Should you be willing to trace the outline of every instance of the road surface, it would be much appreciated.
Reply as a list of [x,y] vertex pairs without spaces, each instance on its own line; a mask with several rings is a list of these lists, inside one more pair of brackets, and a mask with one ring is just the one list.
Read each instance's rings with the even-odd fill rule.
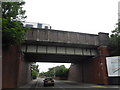
[[43,84],[43,78],[38,78],[34,80],[33,80],[29,83],[23,86],[19,87],[20,88],[30,88],[28,89],[32,88],[30,89],[37,88],[34,90],[38,90],[36,89],[41,90],[78,90],[79,89],[80,90],[80,88],[115,88],[113,89],[117,88],[120,88],[120,86],[116,85],[111,85],[113,86],[109,85],[101,85],[89,84],[81,83],[73,81],[61,80],[55,80],[55,85],[54,86],[50,86],[44,87]]

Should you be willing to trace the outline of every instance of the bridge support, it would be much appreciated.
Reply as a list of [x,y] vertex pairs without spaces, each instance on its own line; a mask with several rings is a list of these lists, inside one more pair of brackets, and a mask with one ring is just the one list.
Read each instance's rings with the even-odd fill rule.
[[109,54],[107,50],[107,47],[103,46],[102,46],[98,48],[99,51],[99,55],[95,57],[88,60],[83,60],[80,62],[76,64],[75,63],[71,65],[70,69],[69,70],[68,80],[78,81],[80,82],[87,83],[102,84],[109,84],[108,79],[107,71],[106,62],[106,56],[110,55]]
[[2,58],[2,77],[3,75],[2,80],[2,88],[15,88],[20,86],[26,83],[31,80],[31,74],[30,67],[30,63],[26,62],[25,61],[22,53],[20,52],[18,51],[20,51],[20,47],[16,46],[11,46],[6,49],[3,48],[2,55],[3,53]]
[[29,82],[30,80],[31,82],[31,63],[26,61],[25,59],[24,61],[24,54],[20,53],[22,54],[19,54],[19,58],[18,67],[19,65],[18,70],[17,83],[17,87],[21,86]]
[[68,78],[68,80],[74,81],[83,82],[83,71],[82,73],[83,67],[82,68],[83,64],[82,66],[83,63],[77,63],[79,64],[72,63],[69,69]]

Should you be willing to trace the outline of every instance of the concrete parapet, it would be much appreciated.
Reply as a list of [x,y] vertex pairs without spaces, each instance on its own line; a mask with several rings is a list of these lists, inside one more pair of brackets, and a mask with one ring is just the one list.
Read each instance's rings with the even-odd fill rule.
[[51,30],[45,29],[47,30],[41,29],[37,29],[33,28],[29,30],[26,32],[25,39],[25,41],[35,41],[39,43],[40,42],[49,43],[47,42],[51,43],[49,42],[54,43],[52,42],[57,43],[61,43],[72,44],[87,45],[92,45],[97,46],[99,44],[98,39],[98,35],[94,34],[81,33],[77,32],[62,31],[58,30]]
[[109,33],[107,33],[99,32],[98,35],[99,46],[107,46],[109,43]]

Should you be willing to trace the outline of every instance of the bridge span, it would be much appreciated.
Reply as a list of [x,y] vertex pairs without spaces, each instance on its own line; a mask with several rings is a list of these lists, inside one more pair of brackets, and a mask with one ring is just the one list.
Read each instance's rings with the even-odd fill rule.
[[107,44],[108,38],[109,38],[107,33],[99,33],[98,35],[96,34],[91,34],[75,32],[63,31],[57,30],[45,29],[41,29],[33,28],[31,29],[26,31],[25,39],[25,43],[22,46],[22,52],[24,52],[25,56],[26,59],[30,61],[53,62],[79,62],[81,60],[89,59],[89,58],[97,56],[99,52],[98,53],[98,48],[99,46],[104,44],[105,45]]

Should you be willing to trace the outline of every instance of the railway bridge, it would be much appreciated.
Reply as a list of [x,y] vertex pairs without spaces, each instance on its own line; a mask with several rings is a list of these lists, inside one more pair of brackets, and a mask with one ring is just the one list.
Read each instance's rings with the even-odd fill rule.
[[[25,34],[25,42],[19,48],[15,48],[9,49],[8,54],[5,50],[3,53],[3,57],[6,61],[3,62],[5,66],[4,71],[8,71],[10,72],[2,73],[4,74],[3,78],[4,82],[3,83],[3,87],[8,87],[6,88],[13,87],[17,87],[26,83],[31,80],[30,69],[30,63],[33,62],[49,62],[72,63],[69,69],[68,81],[69,80],[70,80],[88,83],[103,84],[108,84],[108,77],[106,67],[106,58],[109,54],[107,50],[107,47],[109,39],[109,34],[100,32],[97,34],[92,34],[76,32],[64,31],[59,30],[45,29],[32,28],[28,30],[27,30]],[[15,74],[13,75],[6,74],[11,72],[10,70],[15,72]],[[16,56],[16,57],[11,58],[13,54],[12,55],[13,51]],[[7,77],[11,77],[13,79],[9,79],[9,82]],[[14,62],[10,62],[10,58],[12,61]],[[5,57],[7,56],[8,58]]]
[[48,30],[42,29],[38,29],[34,28],[27,31],[26,32],[25,42],[22,46],[22,52],[24,52],[25,56],[26,59],[30,61],[47,62],[79,62],[79,61],[84,59],[88,59],[92,57],[98,56],[99,54],[99,50],[97,49],[101,46],[106,46],[109,38],[107,33],[99,33],[98,35],[92,34],[81,33],[75,32],[62,31],[56,30],[46,29]]

